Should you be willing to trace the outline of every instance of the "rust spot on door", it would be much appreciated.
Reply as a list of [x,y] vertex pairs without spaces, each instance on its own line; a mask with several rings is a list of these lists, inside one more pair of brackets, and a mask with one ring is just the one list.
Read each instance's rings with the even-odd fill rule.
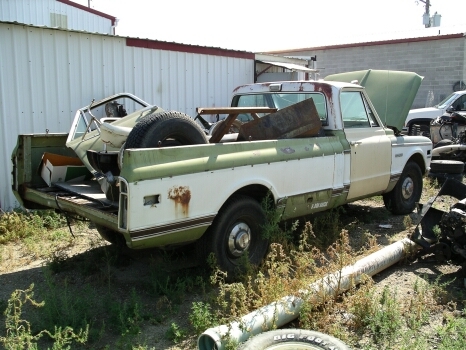
[[168,190],[168,198],[175,202],[175,206],[176,216],[180,215],[185,217],[188,216],[189,208],[189,203],[191,198],[191,194],[190,190],[188,186],[174,186]]

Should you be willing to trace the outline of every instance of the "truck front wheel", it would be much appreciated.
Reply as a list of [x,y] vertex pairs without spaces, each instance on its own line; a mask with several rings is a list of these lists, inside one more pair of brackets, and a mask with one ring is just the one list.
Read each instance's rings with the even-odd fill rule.
[[223,271],[227,272],[229,280],[233,278],[244,269],[244,262],[248,262],[255,265],[259,264],[265,256],[268,246],[268,239],[262,238],[262,229],[266,221],[265,213],[258,202],[250,197],[237,195],[228,200],[220,210],[210,227],[197,244],[197,251],[200,258],[205,259],[212,252],[215,256],[217,264]]
[[417,163],[410,161],[405,166],[399,180],[393,190],[383,195],[383,198],[386,208],[394,214],[400,215],[409,214],[415,209],[416,205],[420,198],[423,184],[421,169]]

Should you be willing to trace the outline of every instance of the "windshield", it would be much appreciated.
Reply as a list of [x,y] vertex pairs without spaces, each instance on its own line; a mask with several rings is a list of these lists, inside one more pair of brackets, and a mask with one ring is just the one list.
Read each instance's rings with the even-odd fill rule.
[[450,106],[455,100],[457,97],[458,96],[454,93],[452,93],[437,105],[436,106],[437,108],[442,109],[443,109]]
[[[265,107],[281,109],[305,100],[311,98],[313,99],[316,108],[320,119],[324,125],[327,123],[327,113],[325,99],[324,95],[320,93],[264,93],[260,94],[237,95],[233,98],[232,107]],[[248,114],[240,114],[237,119],[243,122],[247,122],[252,120],[252,117]]]

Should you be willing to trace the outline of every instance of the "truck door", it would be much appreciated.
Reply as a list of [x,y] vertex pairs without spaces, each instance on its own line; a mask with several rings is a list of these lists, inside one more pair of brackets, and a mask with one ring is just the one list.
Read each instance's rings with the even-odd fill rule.
[[390,178],[391,158],[391,143],[385,132],[384,128],[380,124],[366,100],[364,95],[359,91],[342,91],[340,95],[340,101],[345,135],[350,145],[351,152],[350,159],[350,186],[348,196],[348,200],[368,195],[368,194],[380,192],[386,189]]

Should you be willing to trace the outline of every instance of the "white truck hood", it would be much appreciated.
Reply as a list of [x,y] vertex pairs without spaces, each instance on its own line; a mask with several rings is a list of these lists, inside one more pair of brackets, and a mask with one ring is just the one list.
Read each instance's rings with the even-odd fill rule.
[[410,120],[415,119],[434,119],[438,117],[443,115],[445,111],[444,109],[433,107],[427,107],[429,108],[424,108],[414,109],[410,110],[408,116],[407,116],[405,124],[408,124]]

